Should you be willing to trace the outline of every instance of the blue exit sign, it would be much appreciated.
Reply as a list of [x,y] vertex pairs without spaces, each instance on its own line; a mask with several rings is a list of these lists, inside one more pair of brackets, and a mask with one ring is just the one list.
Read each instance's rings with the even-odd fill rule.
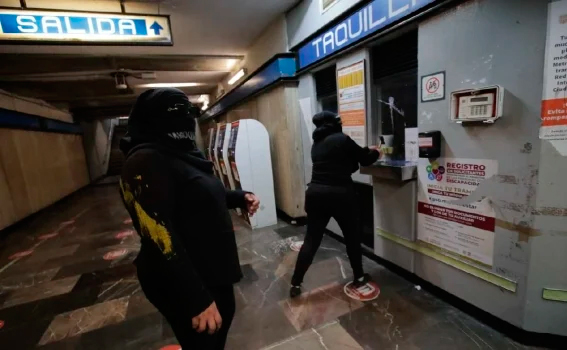
[[40,11],[14,10],[0,9],[0,41],[5,41],[43,43],[99,44],[146,45],[173,45],[170,21],[168,16],[146,15],[130,15],[72,12]]

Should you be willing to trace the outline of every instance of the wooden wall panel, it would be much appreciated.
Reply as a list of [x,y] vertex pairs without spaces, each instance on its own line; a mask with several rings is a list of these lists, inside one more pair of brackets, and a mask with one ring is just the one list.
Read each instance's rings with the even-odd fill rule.
[[81,135],[74,135],[38,132],[20,130],[0,129],[0,211],[0,230],[48,206],[88,184],[89,180]]

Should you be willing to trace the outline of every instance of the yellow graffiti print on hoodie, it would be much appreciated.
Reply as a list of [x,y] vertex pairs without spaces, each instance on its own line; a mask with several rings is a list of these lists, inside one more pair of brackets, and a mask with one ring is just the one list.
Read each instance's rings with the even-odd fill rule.
[[[139,222],[142,235],[151,238],[161,250],[164,255],[168,256],[174,253],[170,234],[164,224],[165,223],[160,223],[149,215],[145,211],[140,204],[136,201],[136,197],[140,195],[141,189],[139,187],[135,194],[132,192],[129,185],[124,183],[120,180],[121,193],[125,203],[131,211],[135,212]],[[141,180],[141,177],[137,177],[136,180]]]

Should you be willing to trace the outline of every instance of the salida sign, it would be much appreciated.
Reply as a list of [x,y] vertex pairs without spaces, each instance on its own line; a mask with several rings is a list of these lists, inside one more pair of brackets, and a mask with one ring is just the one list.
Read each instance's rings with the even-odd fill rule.
[[375,0],[336,25],[302,46],[299,50],[299,68],[302,69],[362,39],[411,14],[436,1],[437,0]]
[[0,41],[54,42],[77,43],[97,43],[102,44],[117,43],[137,45],[141,44],[162,45],[172,45],[171,29],[168,16],[147,16],[89,13],[60,12],[50,11],[24,11],[0,9]]

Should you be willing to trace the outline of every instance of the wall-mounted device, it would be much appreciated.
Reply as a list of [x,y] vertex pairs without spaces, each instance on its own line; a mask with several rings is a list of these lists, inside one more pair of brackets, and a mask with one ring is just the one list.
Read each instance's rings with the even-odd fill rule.
[[450,120],[459,123],[482,122],[492,124],[503,115],[505,89],[498,85],[481,88],[455,91],[451,93],[450,116]]
[[420,158],[436,159],[441,157],[441,131],[430,131],[428,132],[421,132],[418,137],[419,155]]

